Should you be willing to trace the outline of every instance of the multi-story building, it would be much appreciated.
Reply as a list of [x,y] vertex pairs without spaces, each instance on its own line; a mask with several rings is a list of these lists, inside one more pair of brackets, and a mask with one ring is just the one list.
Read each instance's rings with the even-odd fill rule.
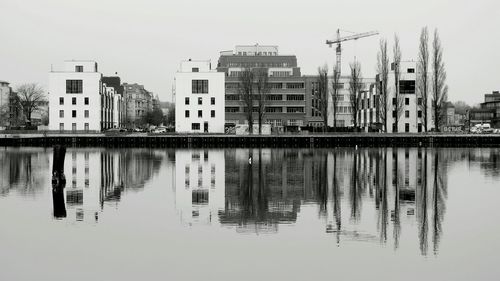
[[5,127],[9,125],[10,109],[10,103],[12,90],[11,89],[8,82],[0,80],[0,127]]
[[107,87],[111,87],[110,91],[114,91],[113,96],[114,96],[113,103],[112,122],[114,128],[119,128],[125,126],[126,106],[124,95],[124,92],[120,77],[116,76],[105,76],[101,78],[104,84],[105,83]]
[[224,133],[224,122],[225,118],[224,109],[224,74],[211,69],[211,65],[210,61],[192,61],[190,60],[181,62],[180,68],[175,77],[175,128],[176,132],[189,133]]
[[125,118],[127,123],[136,123],[140,121],[148,112],[153,110],[153,93],[145,89],[144,85],[135,84],[123,83],[123,88],[126,105],[126,113]]
[[494,91],[490,94],[485,94],[484,102],[480,104],[480,109],[471,109],[469,113],[469,121],[471,127],[477,124],[482,124],[489,123],[492,127],[496,128],[500,128],[500,91]]
[[[338,90],[336,110],[335,111],[335,123],[334,125],[333,106],[333,98],[331,94],[333,91],[333,77],[328,77],[328,126],[333,127],[350,127],[354,126],[354,121],[353,106],[351,101],[350,84],[350,76],[341,76],[337,86]],[[358,94],[359,101],[358,106],[357,126],[362,127],[369,126],[368,124],[374,121],[374,108],[370,108],[369,105],[373,104],[374,100],[369,97],[374,95],[375,80],[371,78],[361,78],[360,92]]]
[[[224,73],[226,78],[225,84],[226,114],[226,122],[234,124],[247,124],[246,113],[248,109],[238,91],[238,88],[241,72],[247,69],[254,71],[264,69],[268,74],[270,87],[270,91],[266,95],[264,122],[272,125],[273,130],[283,131],[286,126],[291,126],[295,127],[307,125],[306,94],[306,83],[305,78],[301,76],[300,68],[297,65],[297,60],[295,55],[280,55],[278,51],[278,46],[269,46],[254,45],[250,46],[236,46],[235,51],[224,51],[220,53],[217,70]],[[258,120],[256,110],[257,100],[253,106],[254,118],[254,124],[258,124]]]
[[98,70],[98,64],[94,61],[73,61],[65,61],[65,66],[63,71],[51,71],[49,75],[49,130],[72,131],[102,131],[113,127],[113,122],[114,100],[117,95],[113,87],[108,87],[102,81],[102,75]]
[[[388,110],[387,117],[387,132],[423,132],[425,127],[423,123],[424,116],[421,105],[423,101],[422,98],[418,97],[416,91],[416,62],[410,61],[405,61],[400,63],[399,93],[399,98],[396,98],[395,91],[395,86],[394,63],[391,64],[391,69],[388,76],[388,91],[387,106]],[[373,127],[383,129],[384,123],[380,113],[382,107],[380,104],[380,94],[375,86],[375,90],[366,92],[362,96],[362,108],[360,114],[360,118],[364,127]],[[429,94],[429,99],[427,107],[427,130],[433,129],[432,116],[432,109]],[[376,83],[380,83],[379,78]],[[398,121],[396,125],[396,118]]]

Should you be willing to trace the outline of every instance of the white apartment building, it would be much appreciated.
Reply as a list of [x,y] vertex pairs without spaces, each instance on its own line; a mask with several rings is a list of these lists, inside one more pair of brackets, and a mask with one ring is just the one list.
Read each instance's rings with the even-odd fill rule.
[[[399,95],[400,94],[399,102],[395,95],[395,89],[394,64],[391,64],[391,68],[388,77],[388,94],[387,105],[388,109],[387,124],[387,132],[408,132],[413,133],[425,131],[423,123],[423,112],[421,107],[422,99],[418,97],[416,88],[417,68],[416,62],[410,61],[402,61],[400,64]],[[382,126],[384,125],[378,111],[382,108],[378,106],[379,98],[379,94],[376,86],[374,92],[366,93],[361,97],[363,106],[360,112],[360,118],[362,126],[367,127],[375,125]],[[427,129],[429,130],[434,127],[432,121],[432,110],[429,93],[429,98],[427,108],[428,112],[427,121]],[[396,104],[400,106],[398,112],[396,112]],[[398,122],[396,125],[396,118],[398,115]]]
[[181,62],[180,68],[175,77],[175,117],[176,123],[175,128],[176,132],[183,133],[224,133],[225,115],[225,87],[225,80],[224,73],[212,70],[210,61],[192,61],[191,60]]
[[102,75],[98,70],[98,64],[94,61],[65,61],[63,71],[51,71],[49,75],[49,130],[70,131],[100,131],[121,125],[113,123],[114,107],[115,104],[114,99],[118,96],[115,92],[114,88],[106,86],[102,81]]
[[[336,109],[335,114],[335,127],[348,127],[353,126],[353,108],[351,102],[350,86],[349,82],[350,78],[349,76],[343,76],[339,78],[338,85],[338,92]],[[333,104],[332,96],[333,86],[332,82],[334,77],[330,76],[328,78],[328,126],[334,127]],[[376,79],[368,78],[361,79],[362,84],[361,91],[358,95],[362,96],[373,91],[375,80]],[[358,113],[358,126],[362,126],[361,118],[360,118]],[[362,108],[362,104],[360,104],[360,108]]]

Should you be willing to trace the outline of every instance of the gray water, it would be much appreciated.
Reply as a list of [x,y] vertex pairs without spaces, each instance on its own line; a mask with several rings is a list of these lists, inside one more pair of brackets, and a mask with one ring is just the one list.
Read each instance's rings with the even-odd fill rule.
[[500,196],[500,149],[480,148],[453,149],[433,148],[390,148],[309,150],[305,149],[261,149],[189,150],[68,148],[65,164],[66,185],[64,189],[52,189],[52,149],[8,147],[0,149],[0,280],[311,280],[321,278],[343,280],[498,280],[500,273],[497,256],[500,251],[500,232],[498,200]]

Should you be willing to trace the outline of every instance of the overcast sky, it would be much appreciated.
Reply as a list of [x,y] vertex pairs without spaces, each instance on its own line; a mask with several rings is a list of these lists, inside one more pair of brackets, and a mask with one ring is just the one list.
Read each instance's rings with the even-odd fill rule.
[[67,59],[90,59],[98,61],[101,72],[105,75],[119,74],[124,82],[143,84],[163,100],[170,100],[173,78],[181,60],[188,59],[211,59],[215,66],[221,50],[232,50],[235,45],[248,44],[279,45],[281,54],[295,54],[303,74],[315,74],[318,66],[328,63],[330,70],[335,60],[334,48],[328,48],[324,40],[333,37],[337,28],[358,32],[378,30],[381,35],[343,44],[343,73],[347,71],[348,63],[356,57],[361,63],[364,77],[374,77],[379,38],[386,37],[392,46],[394,32],[399,34],[404,60],[416,60],[419,33],[423,26],[439,29],[444,49],[444,59],[448,76],[449,101],[463,100],[471,104],[482,102],[485,93],[500,89],[500,2],[496,0],[458,1],[421,0],[417,1],[388,0],[368,1],[336,1],[332,0],[284,1],[258,0],[247,1],[213,0],[154,1],[92,0],[79,1],[61,0],[0,0],[0,79],[16,85],[27,82],[38,82],[48,89],[48,74],[52,64],[55,68]]

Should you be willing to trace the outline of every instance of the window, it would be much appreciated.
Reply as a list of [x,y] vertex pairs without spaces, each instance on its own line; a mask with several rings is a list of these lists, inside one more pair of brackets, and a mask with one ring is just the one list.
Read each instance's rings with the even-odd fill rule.
[[60,110],[59,112],[59,116],[60,118],[64,118],[64,110]]
[[304,99],[304,95],[298,94],[293,94],[291,95],[287,95],[287,98],[286,96],[287,101],[303,101]]
[[186,97],[185,100],[185,105],[189,105],[190,104],[190,100],[189,97]]
[[193,69],[192,67],[192,72],[199,72],[199,68],[195,67]]
[[225,112],[230,112],[228,113],[234,112],[232,113],[237,112],[241,111],[240,110],[239,107],[225,107]]
[[85,118],[89,118],[89,110],[85,110],[84,112],[84,116]]
[[198,117],[201,118],[202,116],[202,110],[198,110]]
[[415,73],[415,69],[413,68],[408,68],[407,71],[409,73]]
[[422,98],[418,98],[418,100],[417,101],[419,106],[422,105]]
[[59,129],[60,131],[64,131],[64,123],[60,123],[59,125]]
[[59,98],[59,103],[60,105],[64,105],[64,98],[62,97]]
[[400,82],[399,89],[401,94],[415,94],[415,80],[400,80]]
[[304,107],[287,107],[287,113],[304,113]]
[[200,123],[192,123],[192,130],[200,130]]
[[397,127],[396,123],[393,123],[392,126],[392,130],[393,132],[397,132]]
[[230,94],[226,95],[225,99],[228,100],[236,100],[236,101],[240,99],[238,98],[240,98],[238,94]]
[[76,97],[73,97],[72,100],[72,105],[76,105],[77,103]]
[[72,123],[72,131],[76,131],[77,127],[76,128],[76,123]]
[[77,93],[79,93],[78,94],[83,92],[83,80],[66,80],[66,93],[72,94]]
[[199,97],[198,100],[198,105],[202,105],[202,97]]
[[276,107],[268,106],[270,107],[265,107],[265,111],[269,113],[281,113],[283,112],[283,108],[281,107]]
[[75,66],[75,72],[83,72],[83,67],[84,66],[79,65]]
[[192,93],[197,94],[204,94],[208,93],[208,80],[192,80]]
[[84,103],[85,105],[89,105],[89,98],[87,97],[84,98]]
[[77,116],[76,110],[72,110],[72,117],[74,118],[78,117]]
[[405,113],[405,118],[409,118],[410,117],[410,113],[409,110],[406,110]]
[[215,116],[215,110],[211,110],[211,117],[214,118]]
[[396,114],[397,114],[395,109],[394,111],[393,109],[392,117],[395,118],[396,118]]
[[395,98],[392,99],[392,104],[395,105],[397,104],[397,99]]
[[298,83],[286,83],[286,88],[289,89],[304,89],[304,83],[300,82],[296,82]]
[[87,131],[89,130],[89,123],[84,123],[84,130]]
[[282,95],[274,94],[270,94],[265,96],[266,98],[266,100],[268,100],[281,101],[282,99]]
[[418,125],[418,132],[422,132],[422,125],[420,122]]
[[190,116],[189,110],[185,110],[185,117],[187,118],[191,117]]
[[422,112],[420,109],[417,114],[418,114],[418,118],[422,118]]
[[409,98],[405,98],[405,105],[409,105],[410,103],[410,99]]
[[409,132],[410,131],[410,127],[409,123],[405,123],[405,132]]
[[211,97],[211,105],[215,105],[215,97]]

